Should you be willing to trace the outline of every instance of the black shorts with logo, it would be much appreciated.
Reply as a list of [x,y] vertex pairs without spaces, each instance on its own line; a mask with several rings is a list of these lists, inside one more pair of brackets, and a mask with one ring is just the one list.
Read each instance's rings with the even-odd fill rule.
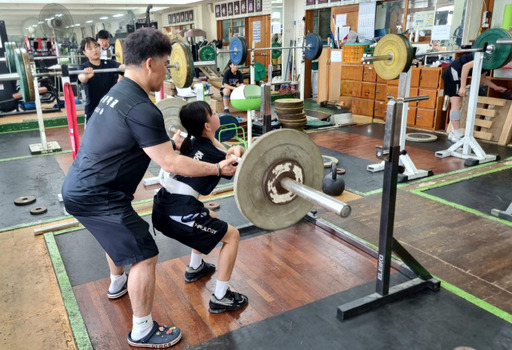
[[152,218],[154,228],[158,230],[163,234],[205,254],[209,254],[222,239],[226,233],[228,228],[228,224],[220,219],[212,218],[209,214],[209,210],[204,207],[203,203],[191,196],[180,195],[176,194],[169,194],[165,189],[161,189],[157,194],[154,199]]

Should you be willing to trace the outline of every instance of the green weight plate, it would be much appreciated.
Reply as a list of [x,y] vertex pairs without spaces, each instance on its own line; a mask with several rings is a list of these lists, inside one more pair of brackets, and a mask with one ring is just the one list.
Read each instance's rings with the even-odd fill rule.
[[265,79],[266,73],[267,73],[264,64],[263,64],[259,62],[255,62],[254,67],[255,81],[256,83]]
[[277,42],[273,42],[271,46],[275,48],[280,48],[278,49],[273,49],[272,52],[272,59],[277,59],[281,56],[282,52],[281,48],[281,44]]
[[182,42],[178,40],[172,41],[172,48],[170,58],[170,63],[171,67],[170,70],[172,79],[177,88],[185,88],[190,87],[193,81],[194,73],[194,63],[192,55],[190,49]]
[[16,48],[16,44],[13,42],[6,42],[5,45],[5,52],[6,64],[11,74],[16,72],[16,68],[15,55],[14,51]]
[[24,102],[33,102],[35,99],[35,93],[33,85],[33,79],[30,66],[30,61],[27,53],[25,49],[14,49],[14,55],[16,66],[16,70],[19,76],[20,90],[23,97]]
[[239,65],[245,63],[245,62],[247,58],[247,45],[246,40],[242,37],[233,37],[230,42],[229,48],[230,54],[230,59],[234,64]]
[[306,35],[305,39],[305,43],[304,54],[306,59],[309,60],[315,60],[321,55],[323,47],[323,43],[322,39],[318,34],[314,33],[310,33]]
[[199,60],[202,61],[214,61],[216,57],[216,52],[214,48],[210,46],[204,46],[200,48],[198,52]]
[[512,58],[512,45],[496,45],[496,41],[499,39],[511,39],[511,34],[507,31],[501,28],[493,28],[487,30],[478,36],[473,46],[475,48],[483,48],[487,45],[492,45],[495,50],[491,53],[484,52],[483,69],[490,70],[497,69],[507,64]]

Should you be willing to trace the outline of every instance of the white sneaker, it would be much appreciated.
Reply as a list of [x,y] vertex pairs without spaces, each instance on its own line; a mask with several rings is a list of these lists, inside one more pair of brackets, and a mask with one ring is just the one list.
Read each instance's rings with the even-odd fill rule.
[[462,135],[459,136],[455,134],[452,132],[450,132],[448,136],[448,140],[452,143],[456,143],[458,141],[462,138]]

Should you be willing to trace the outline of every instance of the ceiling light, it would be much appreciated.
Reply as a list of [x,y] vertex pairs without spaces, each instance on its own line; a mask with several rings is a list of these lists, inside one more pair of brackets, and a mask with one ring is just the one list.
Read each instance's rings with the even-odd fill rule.
[[89,20],[84,23],[93,23],[93,20]]
[[108,16],[104,16],[99,18],[100,20],[104,20],[108,19]]
[[111,17],[117,18],[115,17],[122,17],[125,15],[123,14],[115,14]]

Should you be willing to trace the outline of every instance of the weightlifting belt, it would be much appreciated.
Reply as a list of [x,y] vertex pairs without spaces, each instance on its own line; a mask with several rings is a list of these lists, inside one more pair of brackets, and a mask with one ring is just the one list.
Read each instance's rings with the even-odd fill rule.
[[186,184],[175,179],[173,174],[166,172],[161,169],[159,176],[160,184],[171,194],[176,194],[187,195],[192,196],[197,199],[201,195],[190,186]]

